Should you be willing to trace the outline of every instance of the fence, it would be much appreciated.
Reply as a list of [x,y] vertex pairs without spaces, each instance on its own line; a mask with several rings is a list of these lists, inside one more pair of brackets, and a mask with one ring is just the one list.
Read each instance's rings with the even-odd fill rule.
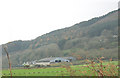
[[[69,71],[48,71],[44,72],[27,72],[15,73],[16,72],[12,73],[13,77],[15,75],[31,75],[34,74],[32,75],[37,74],[39,75],[40,74],[44,74],[57,73],[55,74],[62,73],[67,73]],[[2,73],[2,76],[9,76],[11,74],[9,73]],[[73,70],[70,72],[76,72],[80,70],[78,70]]]

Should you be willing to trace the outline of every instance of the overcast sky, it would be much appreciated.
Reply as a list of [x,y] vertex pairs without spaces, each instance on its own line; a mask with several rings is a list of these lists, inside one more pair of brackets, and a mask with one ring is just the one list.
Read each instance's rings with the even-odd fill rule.
[[111,11],[116,10],[118,7],[118,1],[120,0],[0,0],[0,44],[3,44],[11,41],[18,40],[29,40],[34,39],[37,37],[54,30],[63,28],[71,26],[82,21],[85,21],[91,19],[91,18],[100,16],[106,14]]

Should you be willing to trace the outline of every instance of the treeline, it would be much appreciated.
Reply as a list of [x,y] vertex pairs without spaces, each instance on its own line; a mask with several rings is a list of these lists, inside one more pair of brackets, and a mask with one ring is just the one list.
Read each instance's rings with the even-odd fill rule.
[[[6,43],[8,44],[3,44],[6,45],[8,47],[7,49],[10,55],[11,61],[12,59],[12,64],[15,65],[21,64],[26,61],[31,61],[46,57],[57,56],[72,56],[71,54],[75,53],[75,54],[83,56],[85,58],[86,55],[90,57],[99,57],[103,55],[107,59],[114,58],[112,59],[117,59],[117,55],[118,39],[118,30],[117,15],[117,11],[114,11],[100,17],[94,18],[90,20],[75,24],[73,26],[62,29],[56,30],[38,37],[36,39],[28,41],[20,41],[22,40]],[[3,57],[3,62],[4,66],[7,65],[6,57]],[[4,51],[3,50],[3,55],[5,55]]]

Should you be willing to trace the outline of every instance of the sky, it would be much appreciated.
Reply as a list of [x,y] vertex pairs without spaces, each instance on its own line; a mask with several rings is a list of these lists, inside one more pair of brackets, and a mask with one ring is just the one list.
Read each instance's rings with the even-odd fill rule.
[[77,23],[84,21],[86,21],[92,18],[101,16],[106,14],[118,8],[118,1],[120,0],[0,0],[0,45],[9,42],[16,40],[29,40],[34,39],[37,37],[55,30],[67,27],[69,27]]

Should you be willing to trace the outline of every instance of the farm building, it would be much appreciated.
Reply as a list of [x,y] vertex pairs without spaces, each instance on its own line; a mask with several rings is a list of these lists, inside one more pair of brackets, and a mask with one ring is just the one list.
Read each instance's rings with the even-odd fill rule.
[[42,65],[46,66],[52,64],[50,63],[55,63],[66,62],[70,62],[74,60],[77,60],[73,57],[50,57],[48,58],[44,58],[37,61],[36,60],[36,65]]
[[[76,58],[72,57],[48,57],[50,58],[45,58],[31,62],[31,63],[28,64],[31,65],[31,64],[37,66],[48,66],[53,63],[67,62],[70,62],[76,60]],[[28,65],[27,61],[25,65]]]
[[36,61],[33,61],[29,62],[24,62],[22,65],[25,67],[31,67],[35,65],[36,63]]

